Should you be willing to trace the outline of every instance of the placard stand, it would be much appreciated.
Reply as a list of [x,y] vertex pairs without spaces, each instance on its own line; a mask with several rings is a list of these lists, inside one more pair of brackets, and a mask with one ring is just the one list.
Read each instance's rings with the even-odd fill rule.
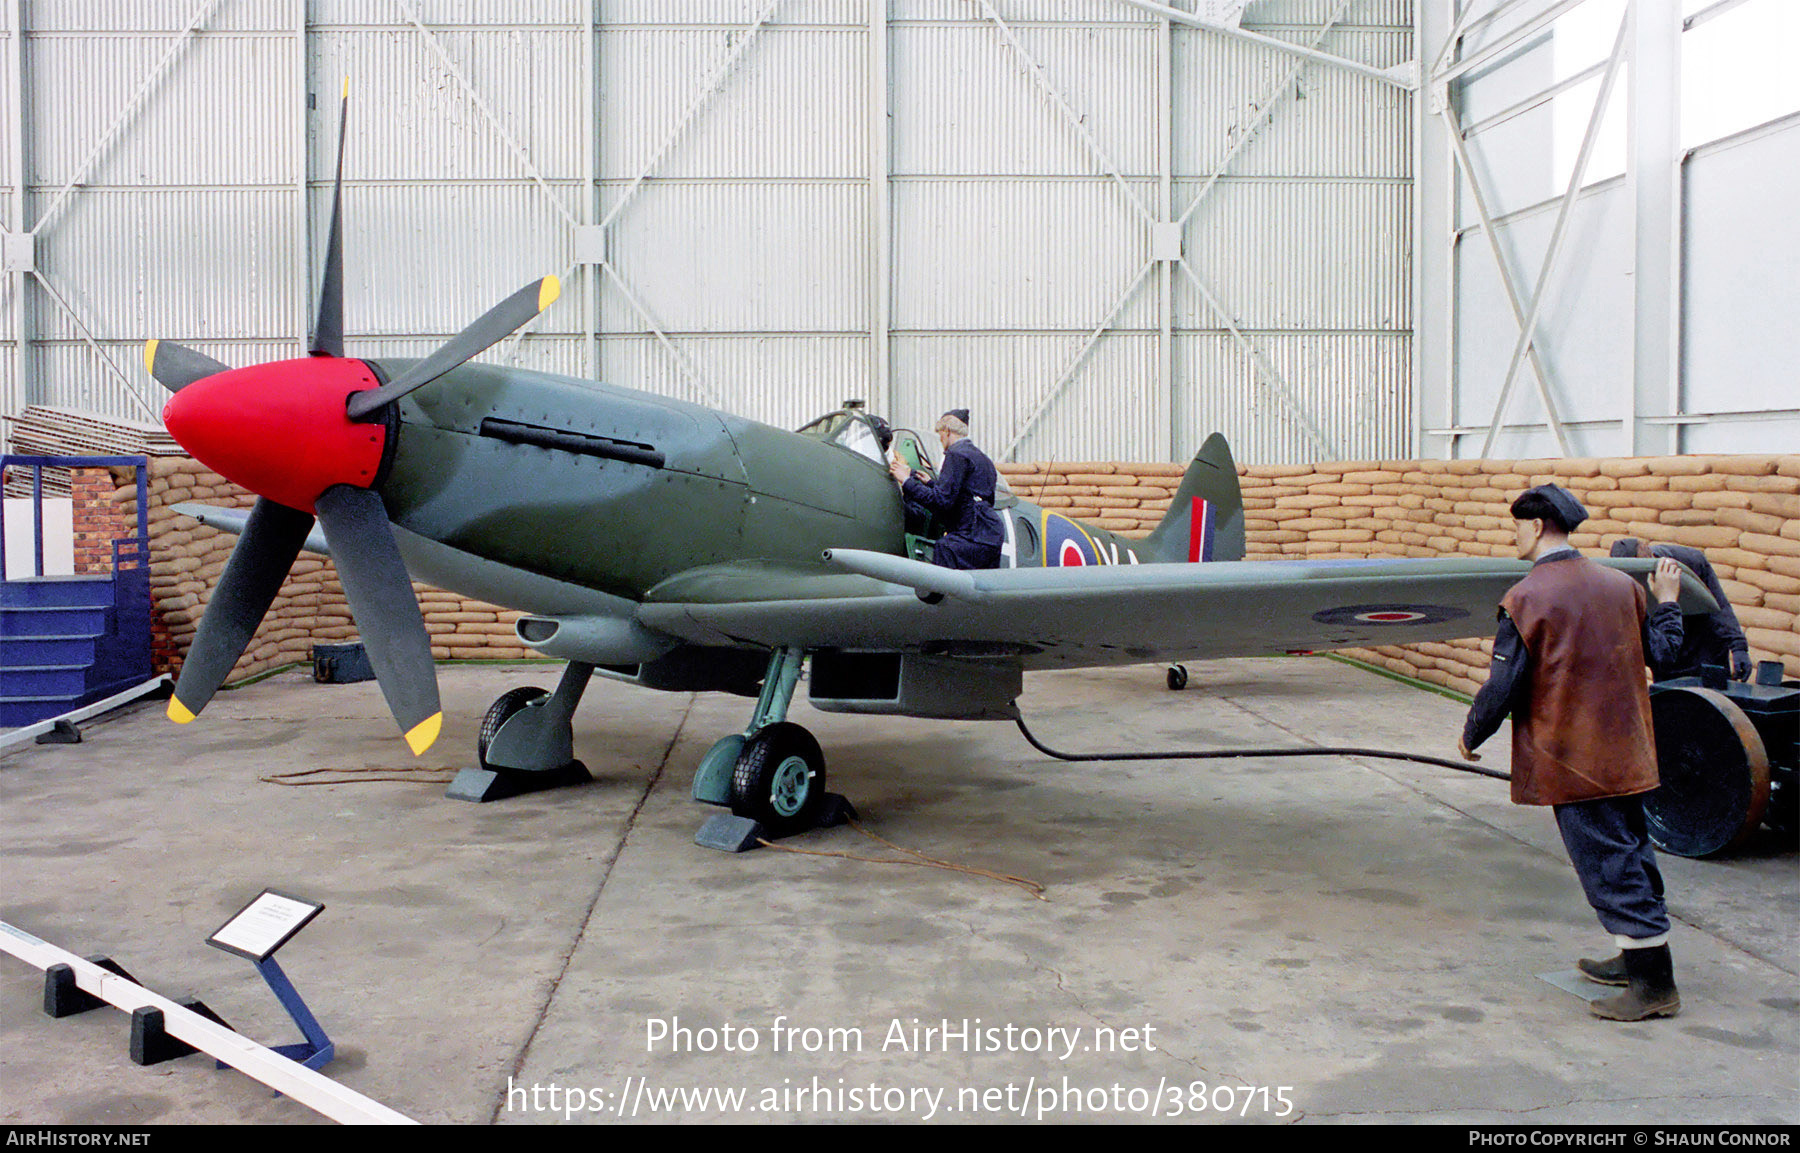
[[207,938],[207,944],[249,959],[306,1038],[303,1042],[270,1047],[272,1051],[317,1071],[334,1058],[334,1046],[272,955],[324,909],[324,905],[267,889]]
[[257,969],[304,1035],[305,1041],[269,1047],[274,1051],[316,1071],[334,1058],[334,1046],[274,959],[268,957],[255,962]]

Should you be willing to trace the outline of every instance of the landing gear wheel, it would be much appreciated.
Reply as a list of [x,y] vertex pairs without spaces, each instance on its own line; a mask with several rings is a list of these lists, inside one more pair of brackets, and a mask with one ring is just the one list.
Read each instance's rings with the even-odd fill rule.
[[477,743],[478,763],[482,769],[494,770],[487,760],[488,748],[504,723],[522,709],[534,702],[546,698],[550,695],[543,689],[532,687],[522,687],[507,691],[496,699],[484,716],[478,735]]
[[789,722],[780,722],[761,729],[749,738],[733,770],[730,805],[734,814],[755,819],[775,839],[810,829],[816,824],[825,796],[825,764],[819,744],[805,728]]
[[1188,683],[1188,672],[1184,665],[1174,664],[1167,668],[1167,686],[1170,691],[1182,691]]
[[1745,713],[1724,694],[1704,688],[1682,687],[1657,691],[1650,698],[1661,787],[1646,797],[1644,808],[1649,835],[1659,849],[1683,857],[1718,856],[1741,847],[1756,833],[1767,809],[1771,786],[1769,761],[1761,737]]

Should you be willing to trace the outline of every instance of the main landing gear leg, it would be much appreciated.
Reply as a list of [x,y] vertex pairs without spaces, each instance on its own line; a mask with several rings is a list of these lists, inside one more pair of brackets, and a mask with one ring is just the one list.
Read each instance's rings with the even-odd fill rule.
[[449,798],[482,802],[592,781],[587,768],[572,755],[572,715],[593,673],[593,666],[571,661],[554,693],[534,688],[514,688],[496,700],[484,718],[477,744],[479,767],[460,770],[447,791]]
[[731,808],[733,815],[712,817],[695,838],[701,845],[735,852],[755,847],[758,838],[779,839],[833,820],[847,805],[840,797],[827,802],[824,758],[817,742],[806,729],[785,720],[806,657],[802,649],[789,647],[772,652],[756,710],[746,731],[717,741],[702,760],[694,780],[695,800]]

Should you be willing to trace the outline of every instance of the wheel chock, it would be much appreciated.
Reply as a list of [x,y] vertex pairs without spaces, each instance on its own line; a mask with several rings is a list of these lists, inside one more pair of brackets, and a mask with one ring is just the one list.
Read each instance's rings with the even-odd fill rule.
[[556,788],[589,783],[594,779],[581,761],[573,760],[557,769],[542,771],[505,771],[477,768],[465,768],[459,771],[446,791],[447,798],[479,803],[485,803]]
[[726,852],[739,853],[759,848],[759,842],[765,835],[761,824],[751,818],[721,813],[710,817],[702,826],[695,836],[695,843],[700,846]]
[[827,828],[836,827],[858,819],[859,815],[853,804],[844,795],[827,792],[823,799],[816,827]]

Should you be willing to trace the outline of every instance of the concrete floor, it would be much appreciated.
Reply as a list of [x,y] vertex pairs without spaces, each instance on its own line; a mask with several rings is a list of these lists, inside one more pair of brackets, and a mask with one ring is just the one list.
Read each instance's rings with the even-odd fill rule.
[[[448,722],[419,779],[286,788],[263,778],[320,768],[417,772],[372,685],[318,686],[299,670],[220,696],[196,725],[177,730],[148,702],[89,724],[80,746],[27,746],[0,756],[0,918],[76,953],[108,952],[159,993],[195,992],[247,1035],[274,1045],[298,1037],[250,966],[202,940],[264,886],[323,901],[327,910],[280,953],[283,966],[339,1047],[328,1075],[422,1122],[488,1123],[572,1121],[1150,1119],[1250,1122],[1623,1123],[1800,1122],[1800,855],[1769,845],[1727,863],[1666,859],[1683,1015],[1624,1026],[1591,1020],[1579,998],[1540,978],[1610,951],[1579,891],[1546,811],[1511,807],[1502,782],[1402,762],[1340,759],[1069,764],[1040,757],[1008,725],[794,714],[826,748],[833,788],[852,797],[872,832],[932,857],[1037,880],[1045,896],[972,874],[766,850],[731,857],[691,843],[707,809],[688,799],[693,766],[714,738],[743,726],[749,701],[652,693],[597,680],[577,717],[577,749],[595,773],[593,785],[480,806],[443,799],[449,768],[469,762],[477,722],[491,698],[519,683],[554,684],[555,668],[460,666],[440,670]],[[1464,709],[1458,702],[1321,657],[1196,664],[1186,693],[1167,692],[1160,667],[1031,676],[1022,705],[1043,740],[1071,749],[1349,744],[1452,756]],[[55,1022],[40,1013],[40,974],[0,955],[0,1123],[310,1122],[317,1115],[198,1055],[143,1069],[127,1060],[128,1018],[110,1008]],[[848,827],[794,838],[796,849],[896,856]],[[655,1093],[707,1090],[706,1099],[657,1103]],[[1504,736],[1483,763],[1504,769]]]

